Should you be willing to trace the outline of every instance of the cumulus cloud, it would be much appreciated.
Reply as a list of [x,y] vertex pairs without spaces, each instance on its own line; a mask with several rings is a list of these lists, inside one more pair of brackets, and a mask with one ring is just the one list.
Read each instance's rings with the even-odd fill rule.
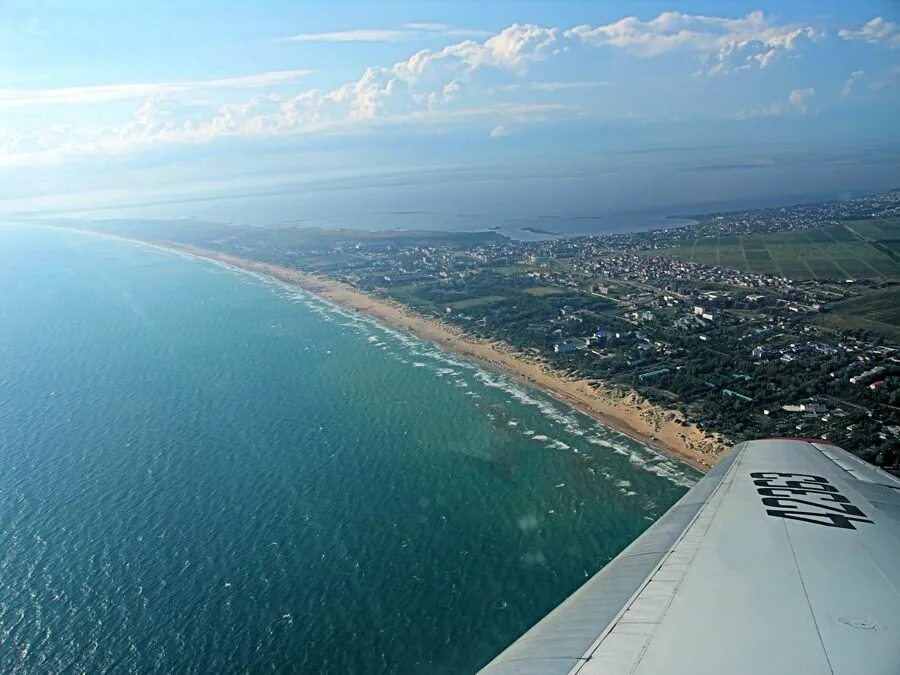
[[489,136],[492,138],[504,137],[510,135],[511,132],[502,124],[494,127],[490,132]]
[[845,40],[858,40],[873,44],[885,43],[889,48],[895,49],[900,48],[900,26],[879,16],[874,18],[866,23],[858,29],[843,29],[838,32],[838,35]]
[[[51,130],[22,131],[0,138],[0,164],[102,153],[119,153],[160,143],[201,143],[228,137],[259,137],[346,130],[376,123],[446,123],[477,118],[501,135],[512,122],[516,127],[552,116],[584,114],[576,105],[501,102],[485,106],[479,95],[509,92],[543,92],[542,101],[566,91],[605,86],[605,81],[526,80],[527,71],[536,64],[559,56],[574,42],[590,46],[619,48],[645,58],[681,51],[705,61],[704,72],[713,73],[746,68],[766,68],[781,54],[814,35],[811,28],[773,24],[760,11],[733,19],[668,12],[646,22],[633,17],[599,27],[579,26],[569,31],[531,24],[514,24],[482,40],[466,39],[441,47],[422,49],[390,65],[367,67],[359,78],[330,89],[311,89],[290,94],[275,86],[303,76],[310,71],[283,71],[217,80],[39,90],[0,90],[0,106],[93,102],[132,98],[143,101],[132,117],[117,126],[102,129],[55,127]],[[785,101],[748,115],[804,112],[811,90],[797,90]],[[191,93],[212,88],[238,90],[271,87],[262,93],[242,92],[237,101],[214,105]],[[390,30],[438,33],[459,30],[442,24],[414,23]],[[324,39],[351,40],[392,37],[345,30],[344,34],[304,34]]]
[[862,69],[852,72],[850,77],[846,80],[841,93],[842,97],[846,98],[851,97],[855,84],[864,78],[865,73]]
[[641,57],[654,57],[677,51],[697,54],[706,61],[699,72],[714,75],[756,67],[764,68],[771,64],[781,53],[792,50],[802,40],[815,38],[814,28],[794,25],[775,25],[760,11],[754,11],[738,19],[687,14],[678,12],[664,12],[645,22],[633,16],[600,26],[580,25],[568,31],[564,35],[591,45],[619,48]]
[[814,93],[814,88],[805,88],[803,89],[795,89],[790,92],[788,99],[789,105],[793,111],[801,113],[807,113],[807,102]]
[[426,74],[441,71],[451,71],[455,73],[483,68],[521,69],[528,64],[546,58],[552,45],[558,40],[559,34],[557,28],[546,28],[529,24],[514,24],[481,43],[469,40],[450,45],[439,50],[423,49],[404,61],[394,64],[389,70],[391,77],[409,83],[422,79]]
[[789,115],[802,115],[808,112],[808,102],[815,93],[813,87],[806,88],[796,89],[791,91],[786,99],[775,102],[765,108],[739,112],[737,116],[740,119],[747,119],[757,117],[767,117]]
[[[442,108],[453,104],[465,82],[481,69],[498,70],[518,77],[530,64],[545,59],[560,36],[556,28],[514,24],[483,41],[466,40],[438,49],[424,49],[389,66],[367,68],[360,78],[328,91],[313,89],[290,96],[268,94],[216,107],[206,103],[187,104],[170,95],[196,83],[128,89],[128,96],[147,95],[145,102],[123,126],[86,132],[67,129],[58,133],[20,133],[0,140],[0,163],[18,162],[29,153],[40,158],[63,158],[77,154],[118,153],[159,143],[201,143],[224,137],[246,136],[255,137],[343,129],[362,123],[418,122],[446,122],[482,116],[521,121],[572,110],[572,106],[553,104],[498,104],[471,108]],[[60,99],[61,93],[44,94],[42,100]],[[106,92],[87,92],[96,102]],[[215,86],[230,84],[231,80],[218,81]],[[86,97],[82,88],[79,101]],[[244,78],[246,86],[253,83]]]

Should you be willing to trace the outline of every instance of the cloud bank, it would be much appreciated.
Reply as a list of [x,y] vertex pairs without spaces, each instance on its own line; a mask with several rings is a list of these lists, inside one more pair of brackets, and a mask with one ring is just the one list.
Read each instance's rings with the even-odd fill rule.
[[746,69],[767,67],[782,53],[793,50],[800,41],[816,38],[817,33],[811,26],[775,25],[759,10],[737,19],[686,14],[678,12],[665,12],[645,22],[633,16],[611,23],[594,27],[587,25],[578,26],[566,32],[566,36],[596,46],[603,46],[625,50],[639,57],[654,57],[673,52],[685,52],[697,55],[704,62],[700,72],[709,75],[723,74]]
[[[34,90],[0,88],[0,109],[100,103],[132,99],[140,101],[131,117],[116,126],[94,127],[59,124],[0,135],[0,166],[54,162],[76,157],[123,153],[161,145],[206,143],[225,138],[264,138],[298,134],[348,132],[378,124],[442,125],[482,120],[484,133],[501,136],[509,129],[562,117],[595,114],[584,106],[599,103],[607,80],[529,79],[535,69],[544,75],[554,60],[600,58],[607,49],[638,59],[668,58],[679,54],[688,64],[684,73],[717,77],[740,77],[740,71],[766,71],[785,56],[823,35],[809,25],[778,23],[757,10],[735,19],[667,11],[645,21],[633,16],[595,26],[584,24],[567,29],[529,24],[513,24],[482,39],[462,39],[438,48],[424,48],[392,64],[367,67],[358,79],[330,88],[301,90],[286,95],[285,86],[309,74],[310,70],[283,70],[231,78],[177,82],[101,85]],[[302,33],[285,39],[296,42],[405,41],[415,36],[454,36],[478,32],[442,24],[421,22],[390,29],[358,29],[325,33]],[[737,113],[741,117],[804,114],[814,89],[802,86],[768,107]],[[839,31],[841,39],[893,44],[897,27],[879,17],[859,28]],[[212,90],[235,92],[235,101],[211,104],[200,94]],[[583,90],[581,104],[564,97],[576,97]],[[588,90],[597,88],[598,94],[584,99]]]

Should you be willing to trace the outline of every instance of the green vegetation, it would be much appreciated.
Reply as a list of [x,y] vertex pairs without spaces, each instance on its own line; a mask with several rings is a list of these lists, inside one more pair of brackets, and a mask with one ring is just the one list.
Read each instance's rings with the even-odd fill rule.
[[[613,318],[608,313],[615,308],[615,303],[580,289],[540,286],[537,281],[523,275],[513,276],[498,274],[491,270],[484,270],[477,274],[438,283],[426,282],[408,285],[367,289],[375,290],[425,313],[437,315],[475,334],[496,339],[502,339],[518,347],[552,351],[553,346],[574,331],[589,334],[599,327],[608,325]],[[452,314],[445,313],[448,306],[453,310]]]
[[762,436],[803,435],[827,437],[851,451],[900,473],[900,272],[900,191],[853,201],[714,215],[695,225],[647,232],[529,242],[510,240],[495,233],[381,232],[328,231],[291,225],[273,228],[248,228],[186,221],[123,221],[98,223],[95,229],[160,241],[169,239],[322,274],[399,303],[483,338],[503,341],[540,358],[551,368],[580,378],[624,385],[663,405],[677,408],[682,419],[737,441]]
[[506,297],[499,295],[486,295],[488,296],[476,297],[450,303],[448,306],[455,310],[464,310],[491,304],[504,300]]
[[866,294],[831,304],[827,312],[817,316],[817,323],[840,330],[865,330],[888,338],[895,341],[900,341],[900,284],[893,284],[885,288],[878,289]]
[[649,251],[645,254],[677,258],[702,264],[729,267],[740,271],[764,274],[775,274],[794,279],[832,280],[900,277],[900,218],[862,221],[852,221],[839,225],[814,229],[745,236],[728,236],[697,239],[673,248]]
[[564,289],[559,287],[547,286],[539,286],[532,288],[528,289],[528,292],[533,295],[540,296],[553,295],[558,294],[564,292]]

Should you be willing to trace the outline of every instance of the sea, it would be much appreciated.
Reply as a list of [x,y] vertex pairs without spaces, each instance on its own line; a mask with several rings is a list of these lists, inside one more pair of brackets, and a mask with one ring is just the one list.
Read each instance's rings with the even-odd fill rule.
[[35,226],[0,225],[0,673],[126,672],[473,673],[587,580],[654,521],[699,478],[695,472],[551,399],[424,342],[282,283],[204,260],[122,240]]

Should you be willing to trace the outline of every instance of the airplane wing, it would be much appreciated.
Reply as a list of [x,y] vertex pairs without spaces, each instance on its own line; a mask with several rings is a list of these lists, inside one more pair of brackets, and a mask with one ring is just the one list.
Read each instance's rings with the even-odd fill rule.
[[486,666],[481,675],[651,675],[824,673],[835,674],[900,674],[900,481],[821,439],[769,439],[740,443],[656,523],[570,597]]

